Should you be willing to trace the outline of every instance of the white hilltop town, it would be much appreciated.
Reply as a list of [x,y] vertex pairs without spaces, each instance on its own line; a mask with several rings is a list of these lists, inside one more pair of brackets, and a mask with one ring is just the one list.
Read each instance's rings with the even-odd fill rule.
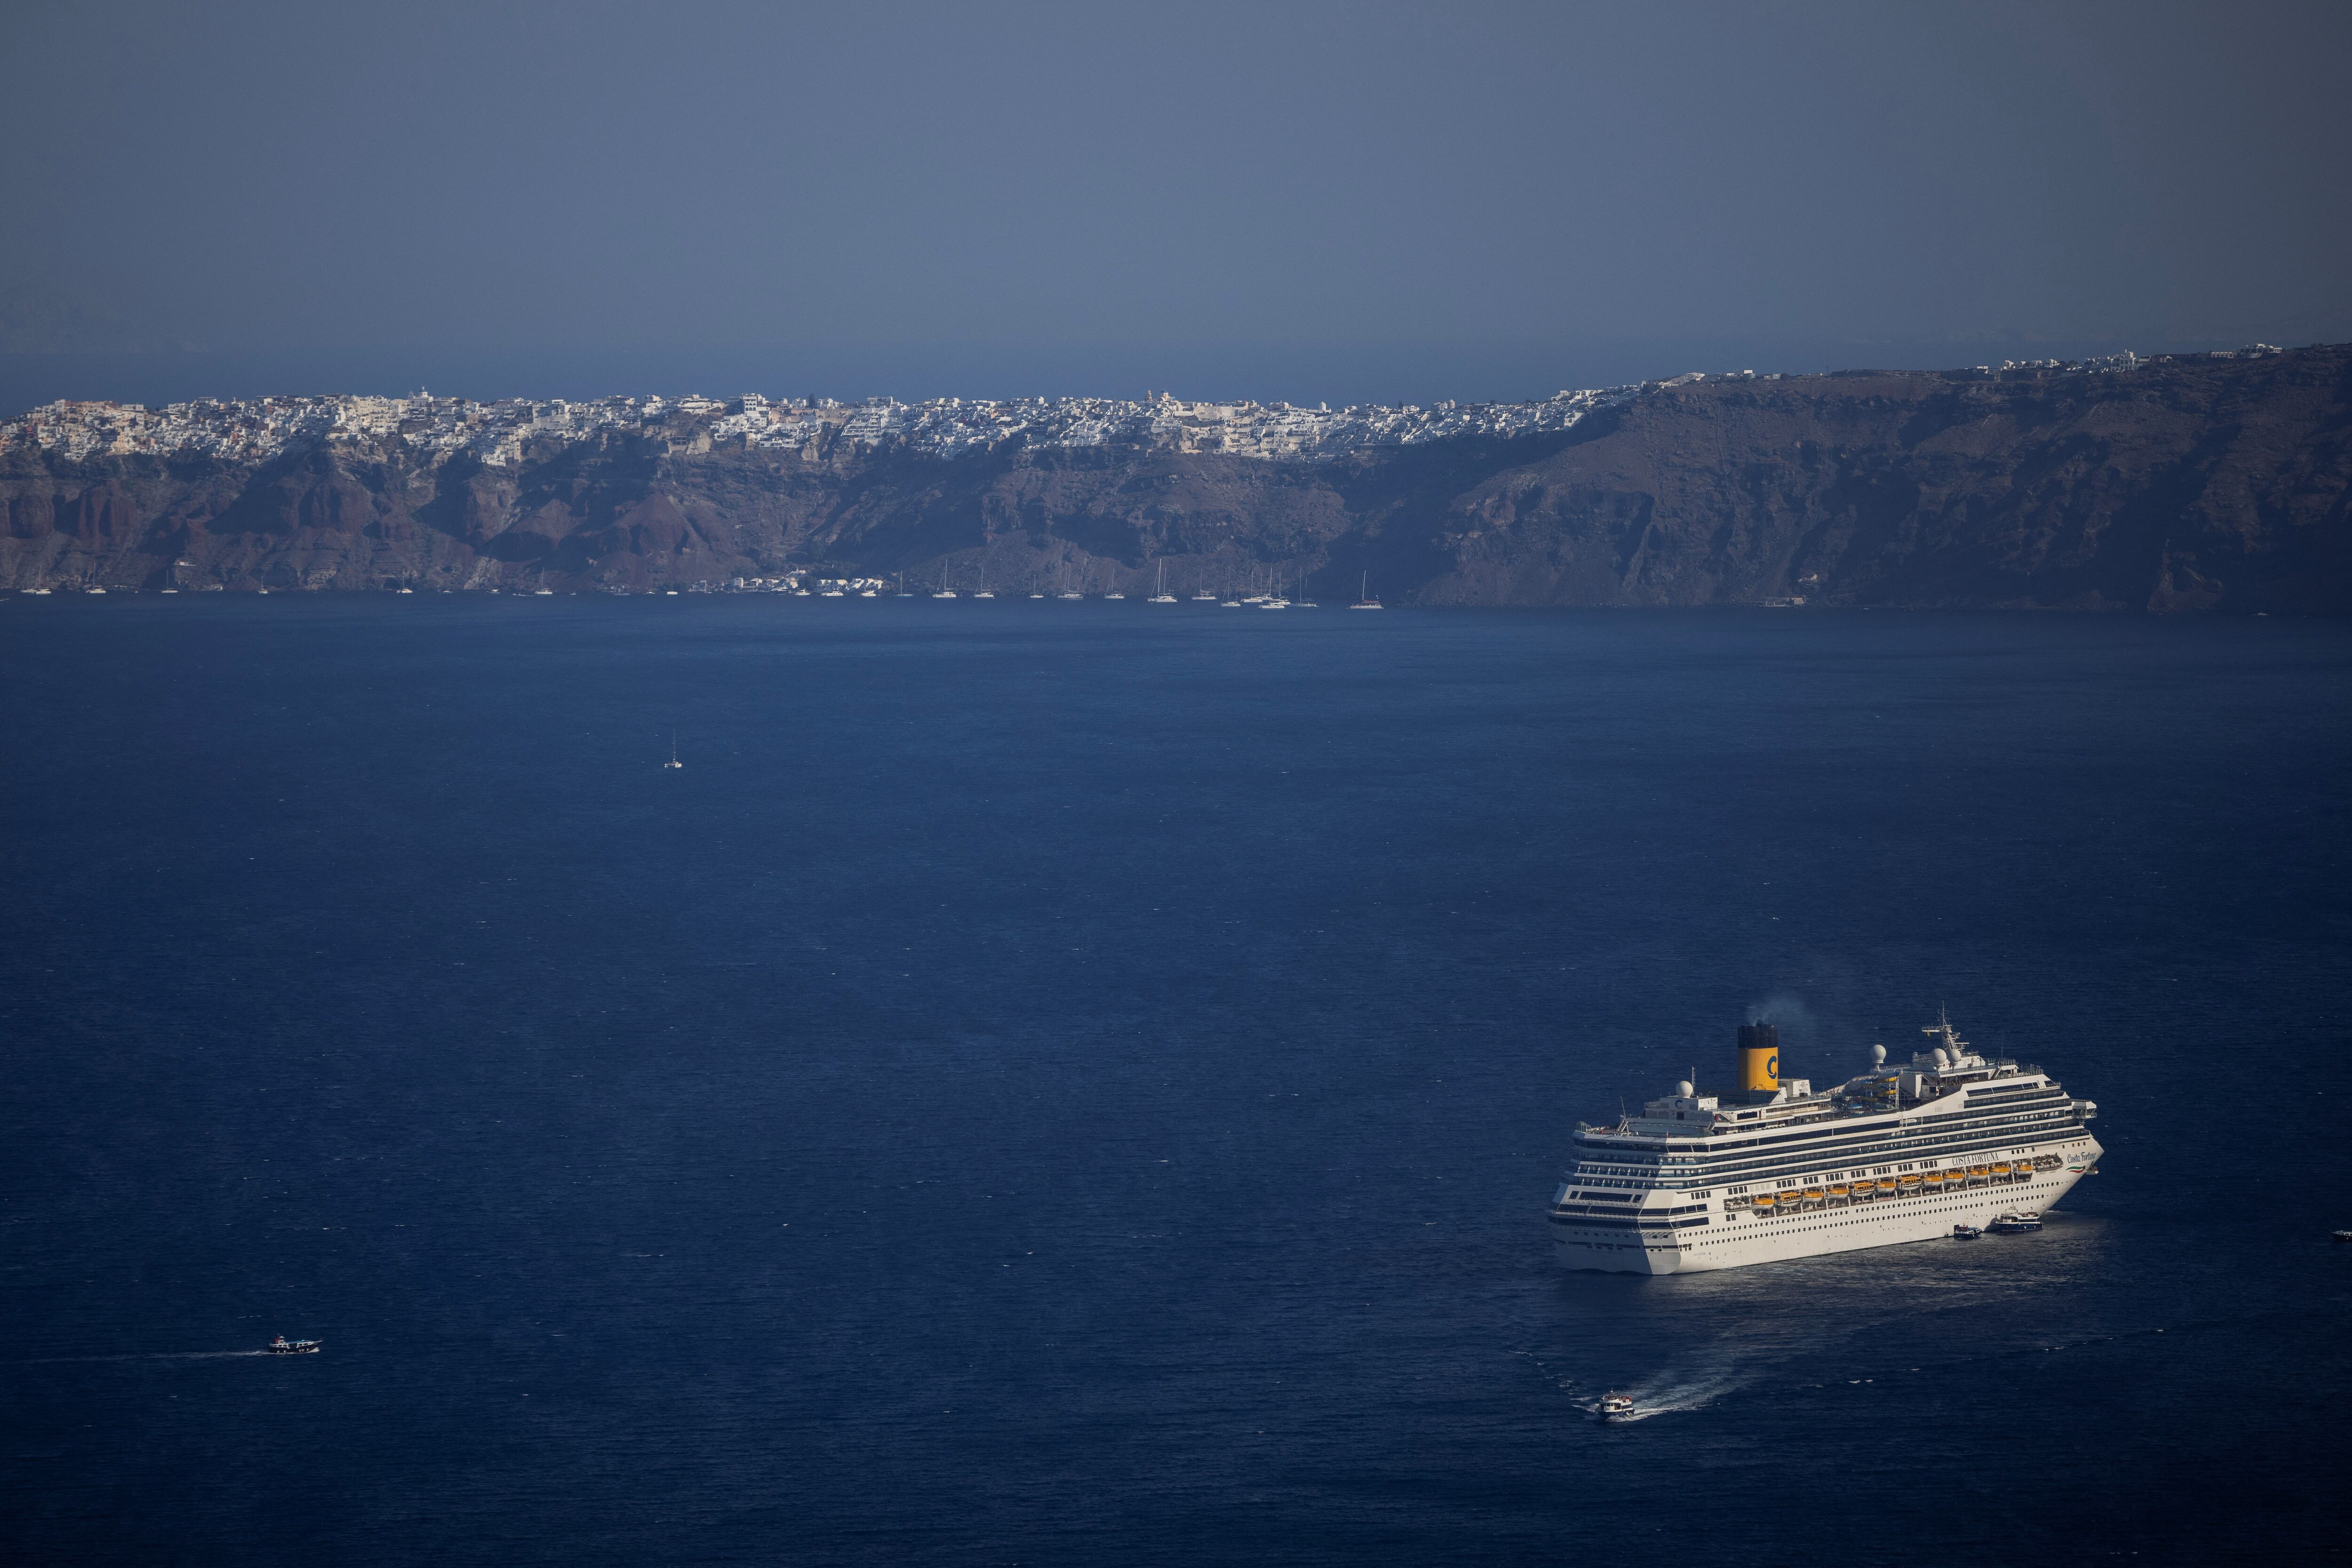
[[1186,402],[1162,393],[1141,401],[1087,398],[898,401],[886,396],[851,404],[829,399],[614,397],[590,402],[341,396],[194,401],[155,409],[115,402],[58,402],[0,424],[0,447],[22,443],[68,460],[140,454],[257,463],[294,450],[340,443],[404,445],[423,455],[468,454],[488,466],[513,465],[539,443],[566,444],[610,432],[688,436],[692,451],[731,445],[814,457],[844,447],[908,449],[944,459],[1007,446],[1079,447],[1116,444],[1295,460],[1329,459],[1364,449],[1477,435],[1508,437],[1566,430],[1597,409],[1627,400],[1641,388],[1572,392],[1527,402],[1306,408],[1285,403]]
[[[156,408],[107,402],[57,402],[0,423],[0,452],[20,444],[68,462],[128,454],[261,463],[292,451],[341,443],[402,447],[428,457],[468,454],[487,466],[516,465],[538,444],[559,445],[612,432],[659,435],[696,451],[730,446],[814,458],[849,449],[903,448],[944,459],[1014,445],[1052,448],[1118,445],[1297,461],[1334,460],[1359,452],[1466,437],[1509,438],[1565,431],[1595,412],[1626,402],[1645,392],[1710,381],[1756,381],[1756,371],[1744,371],[1559,393],[1538,401],[1307,408],[1285,402],[1188,402],[1162,392],[1138,401],[1096,398],[864,400],[616,396],[584,402],[348,395],[194,401]],[[2127,370],[2146,361],[2129,353],[2084,361],[2010,361],[1958,374],[2091,373]],[[2276,353],[2266,344],[2236,354]]]

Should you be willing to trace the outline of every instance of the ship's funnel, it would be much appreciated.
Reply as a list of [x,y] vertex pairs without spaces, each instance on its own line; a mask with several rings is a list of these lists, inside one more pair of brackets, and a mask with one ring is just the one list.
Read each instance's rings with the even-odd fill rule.
[[1769,1099],[1780,1088],[1779,1046],[1776,1028],[1769,1023],[1744,1024],[1738,1030],[1738,1083],[1744,1096],[1751,1100]]

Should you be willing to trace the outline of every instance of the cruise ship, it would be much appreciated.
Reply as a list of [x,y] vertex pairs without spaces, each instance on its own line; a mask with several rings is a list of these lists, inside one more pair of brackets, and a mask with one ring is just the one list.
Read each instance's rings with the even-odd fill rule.
[[1739,1028],[1737,1090],[1701,1093],[1690,1081],[1610,1126],[1577,1125],[1575,1163],[1548,1209],[1549,1228],[1563,1261],[1580,1270],[1654,1274],[1700,1271],[1951,1236],[1956,1226],[1985,1227],[2005,1215],[2051,1208],[2104,1152],[2087,1130],[2096,1104],[2072,1097],[2040,1067],[1975,1054],[1942,1016],[1907,1065],[1889,1065],[1885,1046],[1873,1046],[1871,1068],[1843,1084],[1817,1092],[1807,1080],[1780,1081],[1777,1029],[1769,1023]]

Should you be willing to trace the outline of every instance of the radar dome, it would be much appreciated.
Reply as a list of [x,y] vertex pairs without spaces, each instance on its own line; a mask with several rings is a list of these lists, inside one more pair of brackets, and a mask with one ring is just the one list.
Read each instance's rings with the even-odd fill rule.
[[1947,1069],[1950,1064],[1950,1060],[1945,1049],[1938,1047],[1933,1051],[1933,1061],[1938,1070]]
[[1883,1044],[1874,1044],[1871,1049],[1871,1061],[1874,1068],[1883,1066],[1886,1056],[1886,1050]]
[[1679,1081],[1675,1086],[1675,1092],[1678,1097],[1685,1098],[1689,1098],[1693,1096],[1695,1092],[1693,1083],[1688,1081]]

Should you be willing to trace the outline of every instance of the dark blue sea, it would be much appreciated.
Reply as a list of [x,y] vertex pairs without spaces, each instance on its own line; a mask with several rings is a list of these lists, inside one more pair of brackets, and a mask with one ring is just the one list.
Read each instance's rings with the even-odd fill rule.
[[[2352,1249],[2329,1238],[2352,1214],[2352,623],[1852,612],[1251,612],[1101,602],[118,596],[0,602],[0,1560],[21,1564],[1219,1564],[2294,1563],[2352,1553]],[[2042,1064],[2098,1104],[2105,1159],[2043,1231],[1660,1280],[1564,1272],[1541,1221],[1574,1122],[1729,1068],[1735,1027],[1758,1009],[1781,1024],[1786,1072],[1827,1080],[1916,1048],[1940,1004],[1979,1049]],[[1656,1413],[1605,1429],[1586,1410],[1613,1386]],[[250,1354],[277,1333],[326,1341],[315,1358]]]

